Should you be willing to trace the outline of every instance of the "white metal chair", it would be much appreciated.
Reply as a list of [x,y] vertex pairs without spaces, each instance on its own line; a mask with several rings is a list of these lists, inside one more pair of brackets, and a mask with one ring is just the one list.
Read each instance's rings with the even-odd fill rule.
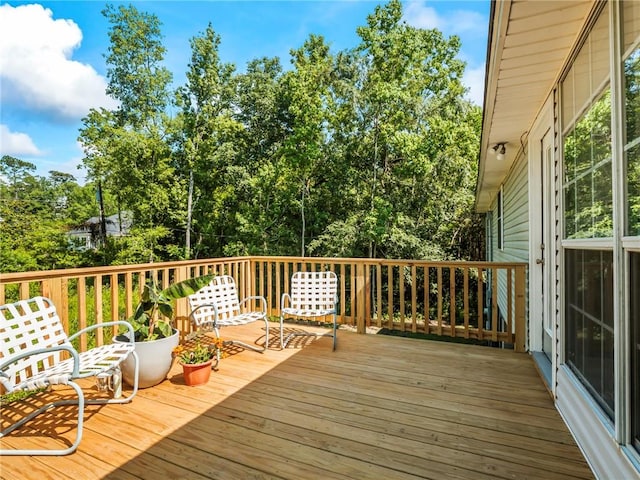
[[[236,285],[233,277],[227,275],[215,276],[208,285],[188,297],[189,304],[191,309],[190,318],[198,328],[205,327],[211,327],[215,331],[216,337],[220,337],[219,327],[242,325],[261,320],[265,322],[265,340],[263,348],[236,340],[229,340],[228,343],[236,345],[262,353],[269,347],[269,326],[267,316],[267,308],[266,299],[261,296],[248,296],[239,302]],[[258,310],[252,308],[252,302],[260,301],[260,309]]]
[[[0,449],[0,455],[65,455],[74,452],[82,439],[84,408],[85,404],[127,403],[136,395],[138,388],[138,362],[133,343],[114,343],[96,347],[85,352],[78,352],[71,343],[77,338],[99,328],[123,325],[129,329],[129,338],[133,338],[133,330],[130,324],[124,321],[105,322],[87,327],[68,337],[65,332],[52,301],[44,297],[36,297],[0,306],[0,382],[6,393],[21,391],[30,391],[61,384],[68,385],[76,391],[77,399],[55,401],[41,407],[0,432],[0,439],[46,410],[63,405],[78,405],[77,430],[75,441],[67,449],[38,450]],[[131,354],[135,363],[135,378],[132,392],[127,397],[111,398],[86,398],[81,387],[75,380],[90,377],[113,375],[114,382],[121,378],[119,366]],[[66,352],[70,358],[63,359],[62,352]],[[115,385],[114,390],[122,387]]]
[[280,336],[281,348],[284,349],[291,338],[297,336],[313,335],[317,336],[322,335],[310,332],[294,331],[284,337],[284,319],[286,315],[297,317],[317,318],[332,315],[333,317],[332,333],[324,335],[333,337],[333,350],[335,350],[337,341],[337,324],[338,282],[337,275],[329,270],[321,272],[295,272],[291,278],[290,293],[283,293],[281,300],[280,327]]

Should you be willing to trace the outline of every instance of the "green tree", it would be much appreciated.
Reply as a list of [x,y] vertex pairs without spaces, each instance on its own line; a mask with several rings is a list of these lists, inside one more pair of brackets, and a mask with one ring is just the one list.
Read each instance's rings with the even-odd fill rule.
[[[75,190],[80,188],[71,175],[51,171],[49,179],[29,174],[36,168],[33,164],[11,157],[7,162],[13,170],[10,176],[11,182],[6,182],[0,177],[0,272],[39,270],[74,267],[85,264],[85,258],[82,253],[73,249],[67,234],[69,219],[67,214],[69,198]],[[6,159],[4,156],[2,160],[3,166]]]
[[282,175],[281,152],[290,131],[290,114],[288,108],[288,98],[283,80],[283,71],[279,58],[263,58],[249,61],[246,72],[237,76],[237,95],[235,99],[235,117],[243,126],[239,142],[239,151],[228,178],[235,184],[235,213],[228,229],[229,234],[223,253],[230,255],[249,254],[285,254],[291,251],[296,242],[289,229],[291,200],[287,183]]
[[357,29],[362,42],[351,54],[343,56],[340,71],[354,82],[351,87],[339,87],[347,96],[340,101],[336,118],[342,126],[340,137],[344,142],[344,171],[352,172],[356,178],[349,193],[352,207],[346,218],[335,220],[325,233],[312,244],[313,252],[336,251],[334,233],[340,232],[352,242],[350,246],[336,245],[340,251],[356,256],[385,257],[441,258],[445,256],[461,217],[467,217],[473,202],[472,192],[477,151],[479,110],[463,100],[464,89],[461,83],[464,65],[457,57],[460,44],[458,37],[444,38],[440,31],[414,28],[402,21],[402,4],[393,0],[368,16],[367,25]]
[[329,112],[332,107],[331,86],[333,78],[334,60],[322,36],[311,35],[300,49],[291,51],[293,68],[284,79],[285,89],[289,97],[288,107],[291,123],[291,131],[284,145],[283,151],[284,173],[293,177],[293,184],[297,184],[300,228],[300,255],[305,256],[306,251],[305,238],[307,234],[307,221],[308,199],[316,183],[323,178],[319,174],[323,163],[330,161],[327,157],[327,148],[331,135],[328,122]]
[[19,186],[22,181],[29,176],[36,170],[36,166],[31,163],[5,154],[0,160],[0,174],[6,175],[10,181],[10,187],[12,192],[12,196],[16,199],[20,196],[20,191]]
[[[234,65],[221,63],[218,53],[220,38],[209,24],[204,34],[191,39],[192,56],[188,67],[186,85],[178,89],[176,96],[176,104],[181,108],[180,123],[181,127],[178,132],[178,150],[176,157],[179,172],[188,172],[186,203],[185,245],[185,258],[191,258],[191,233],[195,208],[196,223],[199,228],[208,223],[220,222],[221,204],[211,204],[220,198],[218,194],[224,195],[225,188],[220,187],[220,180],[226,166],[230,164],[236,151],[235,138],[242,127],[233,117],[232,107],[235,91]],[[196,208],[199,201],[202,208]]]
[[[109,32],[110,45],[106,54],[108,83],[107,92],[121,103],[116,111],[92,110],[83,120],[80,138],[85,150],[84,164],[91,180],[95,181],[101,193],[108,188],[115,193],[119,209],[133,212],[135,228],[131,234],[146,243],[146,249],[133,248],[126,258],[134,258],[138,261],[152,261],[159,253],[170,250],[171,239],[168,224],[174,213],[172,195],[176,193],[170,146],[166,138],[171,127],[166,113],[169,97],[169,85],[173,76],[162,64],[165,52],[158,18],[153,15],[139,12],[134,6],[107,6],[102,12],[111,24]],[[144,257],[135,256],[143,251]]]

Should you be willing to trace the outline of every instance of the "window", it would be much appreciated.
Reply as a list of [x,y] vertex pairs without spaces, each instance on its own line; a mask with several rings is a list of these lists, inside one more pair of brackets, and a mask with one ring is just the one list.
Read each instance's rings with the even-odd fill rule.
[[626,231],[627,235],[640,235],[640,48],[636,47],[624,61],[625,97],[625,121],[626,125],[624,142],[625,160],[627,168],[627,193],[628,197],[627,208],[627,222]]
[[564,221],[564,235],[566,239],[612,238],[613,226],[611,99],[609,85],[609,50],[608,33],[609,13],[605,8],[578,54],[562,85],[564,141],[563,193],[565,210]]
[[497,246],[499,250],[503,250],[504,246],[504,232],[503,209],[503,190],[502,185],[498,192],[497,203]]
[[632,439],[633,446],[640,452],[640,297],[638,293],[640,290],[640,252],[633,252],[630,256],[630,312],[631,334],[631,405]]
[[614,342],[614,305],[613,284],[614,272],[613,241],[612,114],[612,102],[609,81],[609,10],[605,7],[578,53],[562,84],[563,166],[562,192],[564,200],[565,292],[564,306],[566,332],[565,343],[566,363],[608,416],[613,420],[615,407]]
[[599,99],[594,102],[586,112],[566,134],[564,142],[564,185],[565,209],[565,238],[601,238],[612,237],[613,225],[612,169],[611,144],[611,96],[608,89]]
[[[624,152],[626,189],[625,205],[626,215],[625,234],[629,237],[640,237],[640,45],[640,2],[623,2],[622,15],[622,50],[624,89],[624,111],[625,125],[623,143]],[[629,316],[628,320],[630,329],[629,349],[631,363],[630,380],[631,444],[640,454],[640,294],[640,252],[629,250],[628,290]]]
[[568,250],[565,257],[566,287],[565,315],[567,328],[566,345],[567,363],[607,414],[613,419],[614,405],[614,335],[613,312],[613,252],[590,250],[577,250]]

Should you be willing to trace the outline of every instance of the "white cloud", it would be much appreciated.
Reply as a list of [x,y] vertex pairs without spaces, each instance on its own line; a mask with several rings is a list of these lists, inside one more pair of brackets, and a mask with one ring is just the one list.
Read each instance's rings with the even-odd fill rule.
[[463,78],[463,84],[470,89],[466,96],[473,103],[481,107],[483,106],[484,96],[485,66],[485,63],[479,67],[474,69],[466,68]]
[[443,21],[442,20],[437,13],[434,8],[426,6],[421,2],[412,1],[408,3],[405,8],[403,17],[406,22],[413,27],[427,29],[438,29],[442,30]]
[[37,156],[42,154],[28,135],[24,133],[15,132],[11,132],[7,126],[3,124],[0,124],[0,156],[8,155],[13,156]]
[[463,79],[463,83],[469,90],[465,97],[478,106],[483,106],[484,92],[485,63],[479,64],[479,58],[475,58],[465,51],[465,46],[473,51],[477,45],[486,41],[487,31],[487,19],[479,12],[468,10],[449,10],[443,14],[439,13],[436,9],[430,6],[423,0],[416,0],[405,3],[403,19],[410,25],[417,28],[432,29],[438,29],[446,35],[458,35],[463,42],[462,50],[458,53],[459,58],[467,63]]
[[3,101],[71,120],[75,120],[87,114],[91,107],[100,107],[113,108],[117,103],[105,94],[106,82],[91,66],[71,59],[73,52],[81,43],[82,33],[77,25],[72,20],[52,19],[52,11],[36,4],[13,7],[7,4],[0,5],[0,77],[3,83]]
[[436,28],[448,35],[454,34],[459,35],[466,32],[486,32],[486,28],[487,20],[478,12],[466,10],[457,10],[449,12],[446,16],[440,15],[433,7],[427,6],[425,1],[411,1],[406,4],[404,11],[403,19],[410,25],[414,27],[428,29]]

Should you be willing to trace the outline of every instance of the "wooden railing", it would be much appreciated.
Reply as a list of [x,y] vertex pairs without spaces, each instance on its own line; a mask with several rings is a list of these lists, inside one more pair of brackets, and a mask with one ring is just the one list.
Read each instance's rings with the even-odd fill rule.
[[[365,333],[370,326],[391,330],[484,340],[510,345],[517,351],[525,351],[525,285],[526,263],[442,262],[399,260],[253,256],[189,261],[2,274],[0,278],[0,304],[39,295],[47,296],[53,300],[69,334],[90,324],[126,318],[132,314],[145,282],[154,278],[162,287],[183,279],[210,273],[231,275],[235,278],[241,297],[252,294],[263,295],[267,300],[269,316],[279,316],[281,294],[288,291],[290,277],[294,271],[332,270],[339,276],[339,323],[353,325],[358,333]],[[176,311],[178,326],[183,333],[190,331],[187,302],[183,299],[177,302]],[[93,341],[98,345],[108,340],[99,334]]]

